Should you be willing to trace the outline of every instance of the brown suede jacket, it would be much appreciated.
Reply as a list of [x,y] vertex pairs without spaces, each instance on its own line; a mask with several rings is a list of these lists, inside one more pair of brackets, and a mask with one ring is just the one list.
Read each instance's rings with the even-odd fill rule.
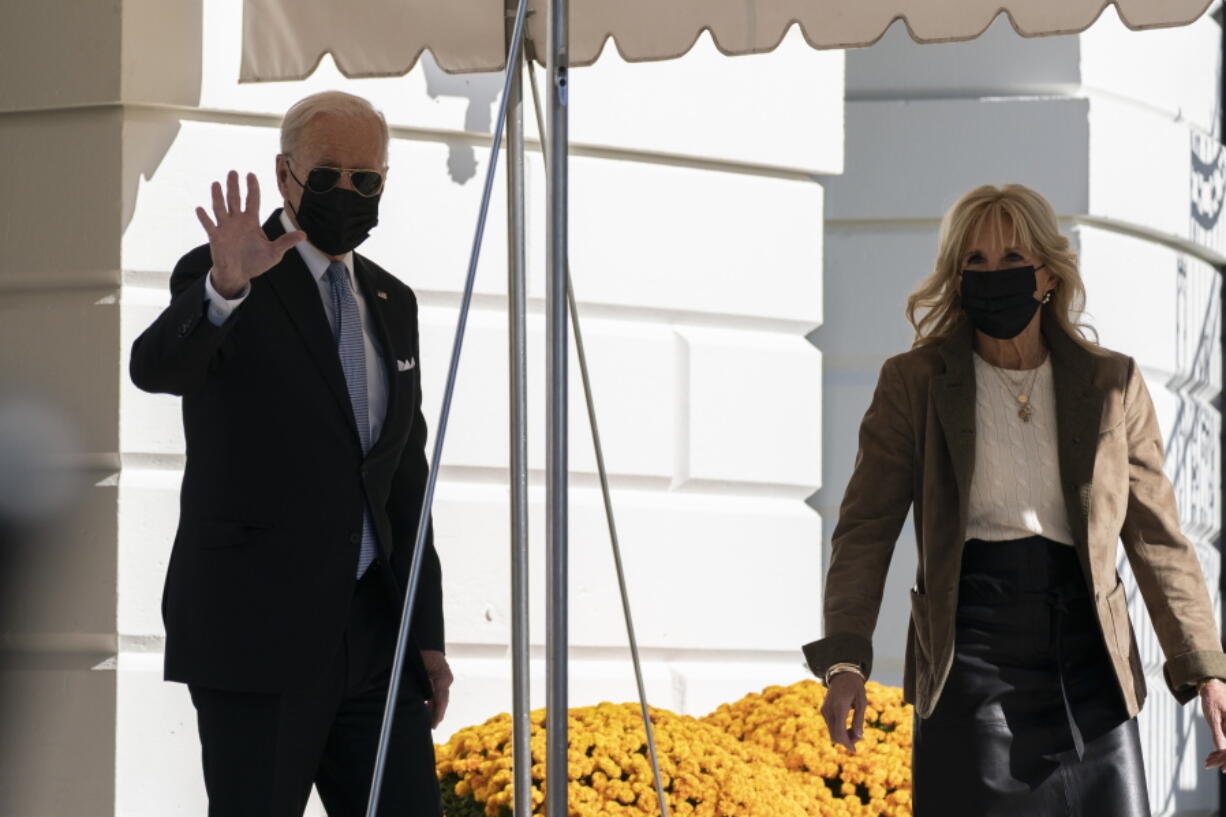
[[[973,362],[973,329],[967,323],[942,342],[887,359],[860,429],[859,450],[832,539],[833,550],[824,591],[825,637],[803,647],[810,669],[821,677],[833,662],[857,662],[868,677],[872,662],[871,638],[878,618],[889,561],[909,509],[913,508],[919,560],[906,645],[903,697],[925,718],[933,711],[953,661],[955,612],[975,452],[975,382]],[[1095,353],[1076,343],[1054,320],[1042,320],[1043,333],[1050,350],[1056,396],[1059,462],[1070,525],[1116,676],[1130,715],[1138,713],[1146,696],[1145,677],[1115,560],[1121,541],[1166,657],[1163,676],[1180,704],[1196,697],[1195,682],[1204,677],[1226,677],[1226,664],[1203,571],[1194,549],[1181,533],[1173,489],[1163,470],[1163,444],[1149,393],[1133,358],[1105,350]]]

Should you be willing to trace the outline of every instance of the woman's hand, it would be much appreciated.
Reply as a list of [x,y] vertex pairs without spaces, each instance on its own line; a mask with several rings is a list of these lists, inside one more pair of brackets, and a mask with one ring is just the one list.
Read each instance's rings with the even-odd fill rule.
[[[867,704],[864,679],[854,672],[844,671],[837,673],[831,677],[828,690],[821,711],[827,725],[833,743],[843,745],[851,754],[855,754],[855,743],[863,736],[863,726]],[[847,713],[854,709],[856,713],[850,733],[847,728]]]
[[1217,767],[1221,771],[1226,772],[1226,683],[1219,679],[1212,679],[1203,685],[1199,693],[1203,713],[1209,726],[1216,750],[1212,752],[1206,757],[1205,764],[1206,769]]

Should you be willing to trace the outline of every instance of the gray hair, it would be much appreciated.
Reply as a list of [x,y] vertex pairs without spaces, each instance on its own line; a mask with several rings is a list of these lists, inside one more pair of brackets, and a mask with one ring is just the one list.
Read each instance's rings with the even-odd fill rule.
[[300,100],[287,111],[282,120],[280,133],[281,153],[291,155],[297,147],[303,131],[309,123],[319,116],[327,115],[353,119],[372,119],[377,121],[383,135],[385,161],[391,133],[383,113],[362,97],[334,90],[315,93]]

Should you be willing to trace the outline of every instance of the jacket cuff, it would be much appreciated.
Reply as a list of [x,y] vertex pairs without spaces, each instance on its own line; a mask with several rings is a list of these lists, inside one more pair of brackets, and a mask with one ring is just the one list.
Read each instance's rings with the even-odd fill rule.
[[173,327],[176,341],[179,345],[191,348],[207,350],[206,355],[210,355],[214,352],[231,329],[235,322],[227,320],[220,325],[214,323],[209,319],[210,303],[205,295],[207,276],[193,282],[188,289],[173,299],[167,311]]
[[842,662],[852,662],[860,665],[866,679],[870,676],[873,656],[872,644],[870,640],[856,634],[843,632],[832,634],[822,639],[805,644],[801,648],[809,668],[818,678],[824,680],[826,671],[832,664]]
[[1165,662],[1163,669],[1164,677],[1169,689],[1180,704],[1186,703],[1197,696],[1196,682],[1204,678],[1213,677],[1226,679],[1226,654],[1219,650],[1205,650],[1188,652],[1174,657]]
[[205,297],[207,304],[206,312],[210,322],[215,326],[221,326],[245,300],[251,291],[251,285],[249,281],[240,293],[231,298],[227,298],[219,293],[212,284],[211,278],[213,270],[211,267],[204,277]]
[[[411,634],[419,649],[446,653],[446,646],[443,622],[441,614],[429,619],[424,618],[413,623]],[[415,619],[423,614],[419,611],[415,615]]]
[[420,631],[413,635],[417,643],[417,649],[422,650],[433,650],[437,653],[446,653],[447,647],[446,641],[443,637],[443,628],[431,628],[429,632],[424,634]]

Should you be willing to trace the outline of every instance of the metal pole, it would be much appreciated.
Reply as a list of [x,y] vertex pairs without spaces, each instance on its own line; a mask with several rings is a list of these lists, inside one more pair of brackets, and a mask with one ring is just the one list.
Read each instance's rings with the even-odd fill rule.
[[567,366],[568,362],[566,284],[568,232],[567,162],[568,150],[568,0],[549,0],[547,25],[548,121],[547,202],[548,243],[546,300],[547,336],[547,624],[546,817],[568,817],[568,659],[567,585],[568,570],[567,489]]
[[[1219,150],[1226,150],[1226,7],[1219,7],[1216,13],[1220,29],[1218,79],[1218,95],[1219,115],[1217,139]],[[1220,432],[1219,449],[1219,492],[1220,498],[1219,551],[1223,553],[1221,531],[1226,530],[1226,424]],[[1222,347],[1226,350],[1226,268],[1219,267],[1217,271],[1219,276],[1220,326]],[[1218,775],[1218,803],[1217,812],[1221,813],[1223,806],[1226,802],[1226,775]],[[1226,571],[1219,570],[1219,593],[1226,598]],[[1222,605],[1219,633],[1226,633],[1226,605]],[[1223,356],[1223,373],[1226,374],[1226,356]]]
[[[511,545],[512,651],[513,814],[529,816],[532,812],[530,689],[527,421],[526,283],[523,82],[522,60],[517,60],[506,68],[512,75],[508,89],[507,120],[507,203],[509,372]],[[510,53],[516,14],[516,0],[507,0],[506,36]]]
[[[568,265],[567,274],[567,297],[574,340],[578,359],[607,522],[634,671],[647,743],[648,757],[652,767],[655,790],[662,817],[671,817],[663,787],[655,739],[632,614],[616,522],[612,505],[611,494],[597,417],[589,367],[585,350],[573,280]],[[530,62],[526,64],[539,132],[544,132],[540,102],[534,66]]]
[[518,72],[512,69],[519,63],[528,0],[519,0],[506,62],[507,70],[484,184],[482,200],[474,235],[439,420],[417,529],[399,630],[365,817],[376,817],[395,711],[421,571],[422,560],[442,453],[475,280],[503,134],[512,79]]
[[652,768],[654,785],[662,817],[671,817],[663,787],[653,726],[651,719],[637,638],[634,626],[618,533],[613,512],[608,477],[599,430],[586,355],[584,349],[576,302],[572,288],[568,292],[575,343],[579,359],[590,426],[609,532],[625,622],[647,744],[647,754]]

